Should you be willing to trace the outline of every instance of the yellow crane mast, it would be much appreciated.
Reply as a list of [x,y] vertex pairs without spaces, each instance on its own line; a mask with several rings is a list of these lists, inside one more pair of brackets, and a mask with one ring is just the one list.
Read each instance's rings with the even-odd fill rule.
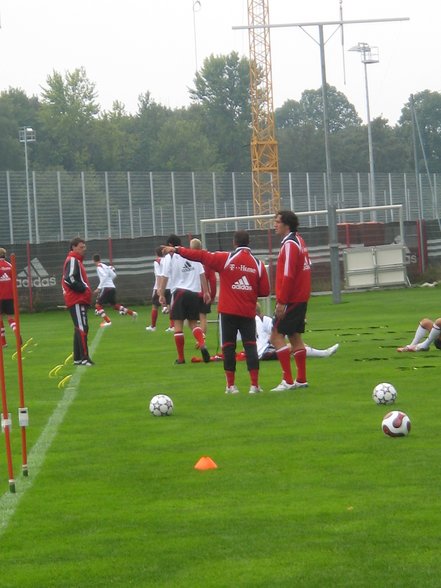
[[268,0],[248,0],[248,13],[250,68],[250,84],[252,123],[251,154],[254,215],[270,214],[280,209],[279,169],[278,158],[278,144],[276,139],[273,100],[271,60]]

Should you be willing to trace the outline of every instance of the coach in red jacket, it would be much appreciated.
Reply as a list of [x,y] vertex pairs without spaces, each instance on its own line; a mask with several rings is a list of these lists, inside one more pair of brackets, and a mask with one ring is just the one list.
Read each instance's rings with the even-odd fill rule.
[[255,310],[258,297],[268,296],[270,291],[268,276],[264,264],[253,255],[249,247],[249,235],[245,230],[240,230],[235,233],[233,242],[235,250],[231,252],[212,252],[181,247],[166,247],[162,249],[167,253],[174,251],[188,260],[198,261],[219,273],[220,287],[219,293],[218,310],[221,316],[222,347],[224,358],[224,368],[226,376],[226,394],[234,394],[239,392],[235,382],[236,360],[236,347],[237,333],[240,332],[246,356],[247,364],[251,382],[249,393],[252,394],[263,391],[258,384],[259,366],[256,344],[255,317]]
[[86,244],[83,238],[77,237],[70,242],[70,250],[64,263],[62,281],[62,287],[65,303],[70,312],[74,326],[73,356],[75,365],[80,365],[91,366],[95,363],[89,358],[88,343],[88,332],[89,330],[87,312],[92,300],[92,294],[86,271],[83,264],[84,254],[86,250]]

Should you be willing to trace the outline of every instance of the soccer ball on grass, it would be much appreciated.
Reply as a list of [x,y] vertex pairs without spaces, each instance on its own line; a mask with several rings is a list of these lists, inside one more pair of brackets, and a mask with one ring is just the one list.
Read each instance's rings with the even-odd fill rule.
[[150,401],[149,410],[153,416],[170,416],[173,412],[174,407],[173,402],[169,396],[163,394],[159,394],[154,396]]
[[400,437],[408,435],[411,429],[411,422],[408,416],[404,412],[398,411],[393,411],[386,414],[382,422],[382,429],[385,434],[392,437]]
[[388,383],[380,383],[373,389],[372,397],[376,404],[381,405],[389,405],[394,403],[397,396],[397,392],[395,388],[392,384]]

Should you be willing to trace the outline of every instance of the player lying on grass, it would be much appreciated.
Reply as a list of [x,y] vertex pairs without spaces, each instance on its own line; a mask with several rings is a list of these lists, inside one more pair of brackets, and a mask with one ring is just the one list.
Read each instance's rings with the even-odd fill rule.
[[[277,359],[277,355],[276,350],[270,341],[273,323],[272,318],[263,314],[258,303],[256,306],[256,335],[258,356],[260,360],[270,360]],[[334,354],[338,350],[339,344],[336,344],[326,349],[321,350],[310,347],[305,342],[306,356],[309,357],[328,357]]]
[[397,348],[397,352],[410,352],[427,351],[432,343],[434,344],[436,348],[441,350],[441,317],[433,321],[428,318],[424,318],[420,321],[415,333],[414,337],[410,344]]
[[[258,358],[262,361],[277,359],[276,349],[270,344],[270,339],[272,328],[272,318],[262,313],[260,304],[257,304],[255,320],[256,324],[256,339]],[[306,353],[307,357],[329,357],[337,352],[339,345],[338,343],[326,349],[316,349],[305,344]],[[245,351],[241,351],[236,354],[236,360],[241,361],[245,359]],[[223,359],[223,354],[212,356],[211,361],[217,361]],[[192,357],[192,363],[198,363],[202,360],[196,357]]]

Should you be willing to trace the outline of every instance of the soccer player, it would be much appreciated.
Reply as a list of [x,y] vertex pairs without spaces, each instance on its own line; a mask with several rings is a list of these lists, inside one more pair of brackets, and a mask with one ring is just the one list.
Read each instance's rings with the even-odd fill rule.
[[5,348],[7,345],[5,328],[3,318],[3,314],[7,317],[8,324],[14,333],[16,332],[16,327],[13,296],[12,267],[10,262],[6,260],[6,249],[0,247],[0,344]]
[[62,286],[63,294],[66,306],[70,312],[74,327],[73,356],[75,365],[93,366],[94,363],[89,356],[88,343],[88,333],[89,329],[87,312],[92,300],[92,293],[86,271],[83,264],[84,256],[86,249],[86,242],[80,237],[76,237],[70,241],[70,250],[63,265]]
[[[207,314],[211,313],[211,304],[215,301],[217,287],[216,280],[216,273],[208,266],[204,265],[204,270],[210,295],[210,301],[207,303],[204,302],[202,292],[200,294],[200,312],[199,319],[200,325],[205,336],[207,332]],[[190,248],[200,250],[202,247],[201,240],[195,238],[190,241]]]
[[[298,218],[293,211],[285,210],[277,212],[275,219],[275,231],[282,239],[276,267],[276,301],[271,340],[271,344],[275,347],[277,356],[282,369],[282,382],[271,390],[276,392],[298,388],[303,388],[308,386],[306,378],[306,350],[302,338],[305,328],[305,322],[307,306],[311,291],[311,270],[309,256],[305,242],[298,232]],[[291,354],[293,354],[297,370],[296,380],[293,379],[291,367]],[[286,337],[288,337],[291,347],[287,346]]]
[[259,362],[256,345],[255,312],[258,297],[268,296],[270,291],[268,277],[264,264],[253,255],[249,246],[249,234],[244,230],[235,231],[233,243],[236,250],[229,252],[219,251],[215,252],[179,247],[165,247],[166,252],[174,251],[186,259],[197,260],[219,273],[220,285],[218,304],[218,310],[220,314],[223,352],[227,394],[235,394],[239,392],[235,382],[237,333],[240,333],[244,347],[250,379],[250,386],[249,393],[254,394],[262,391],[258,381],[259,371]]
[[116,302],[116,288],[114,282],[117,275],[114,267],[106,264],[101,261],[101,256],[97,253],[93,255],[93,260],[95,264],[97,273],[100,282],[94,292],[97,296],[95,304],[95,314],[103,319],[100,326],[105,327],[111,326],[111,321],[109,317],[105,312],[103,306],[107,304],[111,305],[121,315],[129,315],[135,320],[138,316],[137,312],[123,306]]
[[[428,318],[423,318],[419,323],[412,342],[406,346],[397,348],[397,352],[412,352],[427,351],[432,343],[434,344],[437,349],[441,350],[441,318],[438,318],[433,321]],[[422,341],[425,336],[426,338]]]
[[[277,359],[277,355],[276,350],[270,341],[272,330],[273,322],[272,318],[263,314],[258,303],[256,306],[256,334],[258,355],[260,360],[270,360]],[[326,349],[316,349],[305,344],[306,354],[307,357],[329,357],[337,352],[339,345],[338,343]]]
[[[171,298],[171,293],[169,288],[165,290],[166,305],[161,307],[158,291],[160,279],[162,272],[161,268],[163,261],[162,247],[157,247],[155,251],[157,256],[154,261],[153,265],[155,280],[152,295],[152,301],[151,320],[150,325],[146,326],[146,330],[152,332],[156,331],[156,326],[159,308],[162,308],[162,312],[169,315]],[[170,319],[169,327],[165,330],[168,332],[173,332],[174,328],[173,321]]]
[[161,305],[166,305],[165,291],[168,285],[172,294],[172,299],[170,315],[174,322],[174,339],[178,355],[175,364],[185,364],[184,348],[185,342],[183,327],[186,320],[203,358],[207,364],[210,360],[210,355],[206,346],[203,331],[198,324],[200,303],[199,302],[199,294],[202,289],[204,302],[208,303],[210,297],[202,263],[188,261],[175,252],[175,247],[181,244],[180,238],[173,234],[169,236],[167,243],[170,245],[168,254],[164,259],[159,287],[159,301]]

